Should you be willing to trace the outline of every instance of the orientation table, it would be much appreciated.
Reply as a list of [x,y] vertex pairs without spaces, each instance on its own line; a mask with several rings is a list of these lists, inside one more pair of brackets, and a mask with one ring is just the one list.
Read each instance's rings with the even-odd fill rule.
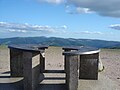
[[44,57],[42,56],[42,52],[43,54],[46,48],[47,50],[48,46],[34,45],[11,45],[7,47],[10,49],[10,63],[11,77],[24,77],[23,86],[24,84],[24,90],[36,90],[37,87],[39,83],[39,78],[41,77],[39,77],[42,72],[44,68],[44,64],[43,66],[44,61]]
[[[69,49],[68,51],[66,50],[67,51],[62,54],[65,56],[65,60],[66,66],[65,64],[66,74],[66,81],[67,89],[70,90],[77,90],[78,86],[78,81],[79,79],[92,80],[97,80],[98,78],[98,68],[99,58],[99,54],[100,50],[96,48],[88,47],[80,46],[82,47],[76,47],[78,48],[73,49],[73,51]],[[76,49],[76,51],[74,50]]]
[[[47,47],[49,46],[41,45],[11,45],[7,47],[10,49],[10,63],[11,77],[24,77],[24,83],[23,81],[24,89],[25,90],[36,90],[37,86],[39,83],[40,74],[45,72],[45,58],[43,55],[44,52],[45,54],[45,49],[49,48]],[[99,56],[99,52],[100,50],[96,48],[81,46],[77,47],[73,47],[69,46],[71,47],[62,47],[63,51],[64,59],[64,70],[66,74],[66,82],[67,90],[77,90],[78,86],[78,81],[79,79],[96,80],[98,79],[98,70]]]

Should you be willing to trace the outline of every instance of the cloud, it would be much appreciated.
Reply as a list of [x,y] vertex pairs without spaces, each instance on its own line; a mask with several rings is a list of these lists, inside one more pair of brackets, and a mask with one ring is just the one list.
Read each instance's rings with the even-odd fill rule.
[[109,28],[117,30],[120,30],[120,24],[113,24],[115,25],[110,25]]
[[77,7],[76,10],[77,13],[93,13],[93,11],[89,11],[91,10],[89,8],[85,8]]
[[19,32],[26,33],[28,31],[24,30],[18,30],[12,29],[8,29],[9,32]]
[[[71,33],[72,32],[66,30],[69,28],[65,25],[52,27],[53,26],[44,25],[46,26],[36,25],[32,25],[27,23],[23,24],[13,23],[4,22],[0,22],[0,28],[1,28],[10,32],[25,33],[31,32],[35,32],[45,34],[61,34],[65,33],[63,34],[67,33]],[[73,34],[100,34],[98,35],[104,34],[102,32],[94,31],[82,31],[78,32],[73,32]],[[119,26],[120,28],[120,25]],[[112,26],[111,27],[112,29]]]
[[47,25],[43,26],[39,25],[32,25],[27,23],[23,24],[13,23],[4,22],[0,22],[0,28],[2,28],[10,32],[19,32],[23,33],[30,32],[35,32],[48,33],[52,33],[65,32],[63,31],[67,29],[67,26],[65,25],[57,27],[52,27]]
[[66,29],[69,28],[65,25],[61,26],[62,29]]
[[73,8],[77,8],[73,10],[73,12],[82,13],[94,12],[102,16],[104,16],[115,17],[120,18],[120,0],[67,0],[67,7],[72,5],[73,6],[75,7]]
[[38,0],[38,1],[46,3],[55,4],[60,4],[62,3],[66,5],[66,12],[71,14],[75,14],[88,13],[86,14],[90,13],[88,14],[92,13],[96,13],[102,16],[106,16],[120,18],[120,0]]
[[38,1],[48,3],[55,4],[60,4],[65,2],[65,0],[40,0]]
[[95,31],[83,31],[79,32],[76,32],[76,34],[96,34],[100,35],[104,33],[96,31]]
[[89,13],[95,13],[88,8],[75,7],[72,5],[67,5],[66,8],[66,12],[70,14],[76,14],[87,13],[91,14]]

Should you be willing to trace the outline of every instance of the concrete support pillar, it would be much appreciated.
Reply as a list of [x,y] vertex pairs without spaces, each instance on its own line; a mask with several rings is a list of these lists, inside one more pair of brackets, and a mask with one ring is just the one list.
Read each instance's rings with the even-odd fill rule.
[[67,90],[77,90],[78,88],[78,56],[76,55],[65,55],[66,63],[66,80]]
[[21,50],[10,48],[10,65],[11,77],[19,77],[23,76],[23,60],[22,56],[23,52]]
[[37,87],[39,83],[40,68],[40,62],[39,58],[40,60],[40,56],[39,52],[23,52],[23,58],[24,62],[23,66],[24,70],[23,68],[24,76],[24,90],[36,90]]
[[99,57],[99,53],[94,53],[96,54],[88,54],[80,55],[80,64],[79,75],[79,79],[84,79],[93,80],[97,80],[98,78],[98,67]]
[[[64,55],[64,72],[66,72],[66,57]],[[72,50],[68,49],[64,49],[64,52],[70,52]]]
[[45,70],[45,58],[40,52],[40,71],[42,74]]

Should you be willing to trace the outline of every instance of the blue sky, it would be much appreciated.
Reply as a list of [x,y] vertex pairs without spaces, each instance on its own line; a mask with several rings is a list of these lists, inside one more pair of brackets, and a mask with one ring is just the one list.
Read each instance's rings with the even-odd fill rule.
[[73,38],[77,38],[96,39],[109,40],[116,41],[120,41],[120,0],[101,0],[97,2],[94,2],[97,0],[0,0],[0,38],[19,37],[26,37],[31,36],[29,37],[40,36],[54,37]]

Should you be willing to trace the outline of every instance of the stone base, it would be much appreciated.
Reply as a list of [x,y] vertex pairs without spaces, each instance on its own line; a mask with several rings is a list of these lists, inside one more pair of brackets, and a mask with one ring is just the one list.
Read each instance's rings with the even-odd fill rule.
[[37,87],[39,83],[40,68],[40,61],[39,63],[40,54],[35,52],[23,52],[23,57],[24,63],[23,67],[24,65],[24,70],[23,68],[24,72],[24,90],[36,90]]
[[41,53],[40,55],[40,71],[41,73],[45,72],[45,58]]
[[98,78],[98,67],[99,57],[99,53],[94,53],[96,54],[89,54],[85,55],[87,54],[83,55],[80,55],[80,64],[79,75],[79,79],[84,79],[93,80],[97,80]]
[[66,80],[67,90],[77,90],[78,86],[78,56],[72,55],[74,56],[69,55],[65,55],[65,60],[66,58],[65,62],[66,60]]

